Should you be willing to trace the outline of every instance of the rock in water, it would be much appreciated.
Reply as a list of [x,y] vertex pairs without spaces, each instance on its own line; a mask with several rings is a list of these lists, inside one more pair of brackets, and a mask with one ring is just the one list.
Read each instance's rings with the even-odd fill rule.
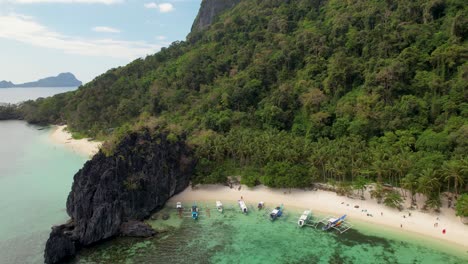
[[72,257],[76,254],[76,250],[75,243],[71,237],[69,231],[74,227],[67,224],[63,225],[53,227],[49,238],[47,242],[44,257],[46,263],[57,263],[62,260]]
[[120,227],[120,234],[125,236],[136,237],[147,237],[154,236],[156,233],[149,225],[140,221],[130,221],[123,223]]
[[[107,156],[101,151],[85,164],[83,168],[75,174],[72,188],[67,201],[67,212],[74,222],[68,236],[77,248],[90,245],[105,239],[118,235],[122,229],[122,224],[134,220],[143,220],[162,207],[171,196],[183,190],[188,186],[195,162],[191,151],[184,141],[180,140],[169,139],[165,133],[153,133],[146,129],[140,132],[134,132],[124,138],[115,149],[113,155]],[[59,230],[53,230],[47,244],[45,255],[47,263],[56,263],[65,257],[61,250],[61,238]]]

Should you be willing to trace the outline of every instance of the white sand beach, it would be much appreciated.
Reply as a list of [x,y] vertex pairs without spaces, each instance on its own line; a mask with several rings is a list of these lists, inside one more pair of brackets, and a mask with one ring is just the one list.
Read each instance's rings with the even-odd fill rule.
[[[198,185],[193,189],[189,187],[185,190],[172,198],[168,203],[200,201],[213,201],[217,200],[234,202],[242,198],[249,203],[255,205],[260,201],[264,201],[270,208],[282,204],[295,208],[310,209],[317,214],[340,216],[347,213],[349,222],[357,221],[369,223],[375,225],[383,225],[398,232],[412,232],[419,235],[432,237],[440,241],[446,241],[468,249],[468,225],[464,225],[455,214],[454,210],[446,207],[447,202],[443,202],[444,207],[440,213],[423,212],[417,209],[409,211],[407,210],[399,211],[377,203],[376,199],[370,199],[369,192],[365,193],[366,200],[348,198],[329,191],[318,190],[314,191],[310,190],[292,189],[273,189],[262,186],[251,188],[242,185],[239,191],[237,185],[233,188],[220,185]],[[418,209],[423,206],[423,197],[417,196]],[[446,234],[441,233],[446,228]],[[438,222],[437,228],[433,225]],[[410,202],[407,201],[406,209]],[[355,208],[356,204],[360,208]]]
[[66,124],[61,126],[56,126],[52,131],[50,135],[51,141],[57,144],[61,144],[73,151],[81,155],[86,156],[90,158],[99,151],[99,149],[103,142],[94,141],[90,141],[87,139],[78,139],[80,140],[73,139],[71,133],[66,130]]

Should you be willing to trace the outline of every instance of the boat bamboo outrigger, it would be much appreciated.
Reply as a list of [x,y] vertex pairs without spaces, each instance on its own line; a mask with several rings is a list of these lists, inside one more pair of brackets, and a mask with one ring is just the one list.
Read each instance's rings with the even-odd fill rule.
[[247,206],[246,205],[244,201],[243,200],[239,200],[238,202],[241,210],[243,212],[241,213],[247,214],[248,212]]
[[216,201],[216,207],[218,211],[218,212],[223,213],[224,209],[223,204],[222,205],[221,201]]
[[277,207],[273,210],[272,211],[270,214],[270,218],[273,222],[275,220],[283,214],[283,206],[281,203],[281,205]]
[[197,220],[199,216],[199,210],[196,204],[195,204],[193,205],[192,206],[191,211],[191,215],[192,219]]
[[329,216],[323,219],[316,223],[315,227],[316,227],[320,224],[323,224],[322,230],[328,230],[333,228],[341,233],[343,233],[352,228],[352,226],[349,222],[345,221],[346,215],[342,216],[338,218],[332,217]]
[[302,215],[300,217],[298,221],[299,228],[300,227],[304,227],[302,226],[307,225],[310,220],[311,212],[310,210],[305,210],[307,211],[304,211]]

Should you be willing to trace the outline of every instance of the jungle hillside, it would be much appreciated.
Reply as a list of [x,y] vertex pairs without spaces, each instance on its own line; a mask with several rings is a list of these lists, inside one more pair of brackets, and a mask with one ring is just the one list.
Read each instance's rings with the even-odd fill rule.
[[[207,28],[192,31],[184,41],[175,42],[155,54],[136,60],[124,67],[112,69],[74,91],[49,98],[26,102],[18,106],[2,106],[0,116],[20,117],[32,123],[65,123],[76,135],[108,140],[102,150],[111,154],[114,146],[126,133],[148,127],[166,130],[174,140],[183,135],[196,152],[198,161],[194,183],[223,183],[230,176],[241,176],[242,182],[250,186],[262,184],[272,187],[309,187],[316,182],[333,183],[343,194],[362,189],[368,182],[403,187],[412,198],[417,192],[428,197],[426,207],[436,209],[441,206],[441,196],[445,191],[459,196],[468,191],[468,42],[468,6],[465,0],[327,0],[268,0],[241,0],[236,6],[220,14]],[[385,194],[390,199],[394,193]]]

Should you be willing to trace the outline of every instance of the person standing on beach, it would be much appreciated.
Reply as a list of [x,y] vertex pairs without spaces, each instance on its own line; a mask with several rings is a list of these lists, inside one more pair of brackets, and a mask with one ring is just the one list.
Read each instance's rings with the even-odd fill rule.
[[402,228],[402,224],[400,224],[401,229]]

